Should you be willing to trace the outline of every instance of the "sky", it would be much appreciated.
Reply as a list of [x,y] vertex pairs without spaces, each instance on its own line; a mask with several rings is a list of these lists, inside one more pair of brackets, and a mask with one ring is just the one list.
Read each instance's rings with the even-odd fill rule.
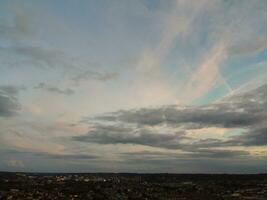
[[0,171],[51,172],[128,172],[151,173],[267,173],[267,1],[263,0],[168,0],[137,0],[133,1],[117,0],[0,0]]

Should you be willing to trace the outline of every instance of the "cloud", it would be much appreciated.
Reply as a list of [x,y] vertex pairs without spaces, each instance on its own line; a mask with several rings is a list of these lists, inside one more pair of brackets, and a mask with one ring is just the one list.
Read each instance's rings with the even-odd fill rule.
[[[241,2],[215,1],[208,1],[213,3],[214,6],[202,15],[200,14],[194,22],[192,26],[191,37],[190,39],[194,41],[200,41],[199,45],[194,46],[190,53],[195,51],[195,48],[199,50],[195,56],[198,61],[191,66],[189,61],[187,65],[190,67],[190,72],[189,79],[185,83],[183,88],[185,92],[181,94],[181,101],[186,102],[194,100],[204,96],[214,88],[214,86],[223,86],[226,93],[234,92],[232,88],[237,87],[231,79],[225,79],[225,69],[229,67],[230,63],[228,61],[234,56],[253,56],[267,48],[266,29],[261,27],[266,27],[266,4],[260,1],[254,2],[245,1]],[[242,66],[231,66],[231,72],[234,68],[241,71],[244,67]],[[208,40],[204,44],[202,40]],[[189,59],[194,60],[191,55]],[[235,79],[240,79],[240,76]],[[188,4],[192,3],[190,0]]]
[[[42,14],[35,12],[21,4],[19,6],[15,4],[10,4],[9,6],[5,5],[6,9],[10,11],[11,17],[6,19],[4,15],[0,19],[0,36],[6,41],[0,45],[0,55],[3,54],[2,63],[6,64],[10,67],[11,66],[18,66],[23,64],[27,65],[31,65],[37,67],[54,67],[64,62],[63,61],[64,53],[61,51],[56,49],[45,47],[38,42],[38,32],[40,28],[40,22],[43,18]],[[10,54],[14,54],[14,56],[10,59]],[[9,55],[8,58],[5,54]]]
[[[117,73],[103,72],[98,72],[93,69],[88,70],[88,61],[81,61],[82,59],[69,52],[65,45],[61,46],[53,43],[55,38],[60,41],[63,38],[69,41],[69,37],[74,34],[67,26],[67,24],[61,22],[58,16],[38,4],[34,6],[35,10],[29,5],[18,2],[6,3],[8,4],[3,3],[4,10],[9,12],[8,16],[4,15],[0,17],[0,35],[2,40],[0,46],[0,50],[1,64],[0,68],[4,67],[8,69],[11,67],[16,68],[27,67],[42,68],[48,68],[52,70],[58,69],[63,70],[63,73],[69,72],[70,78],[80,70],[82,72],[74,78],[77,83],[81,79],[87,79],[92,74],[91,78],[96,80],[103,81],[114,79],[117,77]],[[71,39],[74,40],[80,42],[79,36]],[[53,39],[49,42],[45,41],[47,38],[51,39],[51,34]]]
[[[106,114],[88,119],[89,124],[95,123],[87,134],[72,138],[77,141],[104,144],[134,144],[171,149],[179,149],[188,152],[194,152],[194,154],[213,156],[231,156],[231,152],[214,150],[208,151],[203,149],[207,148],[239,146],[263,146],[267,144],[266,130],[267,110],[267,84],[252,90],[233,94],[217,102],[208,105],[198,106],[167,106],[155,108],[147,108],[132,110],[125,110]],[[202,133],[204,127],[220,127],[226,130],[241,129],[243,133],[223,138],[216,138],[216,132],[214,132],[215,138],[209,138],[196,140],[189,135],[190,130],[196,130],[201,129]]]
[[[39,152],[33,151],[35,152],[29,151],[22,151],[11,149],[9,150],[0,151],[2,152],[0,153],[6,156],[4,157],[24,157],[22,156],[31,157],[36,157],[44,159],[48,159],[65,160],[89,160],[98,159],[99,157],[95,155],[83,154],[66,154],[68,153],[62,154],[55,154],[43,152]],[[13,159],[9,160],[10,166],[13,164],[14,167],[17,164],[23,163],[22,161],[18,162],[17,161],[19,160]]]
[[17,99],[15,97],[8,95],[9,94],[5,91],[0,89],[0,117],[9,117],[15,115],[20,108],[20,106]]
[[143,128],[128,127],[112,126],[108,126],[97,124],[85,135],[77,136],[73,137],[73,140],[77,141],[93,143],[106,144],[137,144],[158,147],[177,148],[178,140],[183,138],[183,133],[178,132],[176,133],[164,133],[156,132],[156,130],[151,130]]
[[1,91],[7,94],[8,95],[12,96],[16,96],[21,90],[26,90],[26,87],[25,86],[21,86],[5,85],[1,85],[0,87],[0,91]]
[[98,159],[99,157],[94,155],[82,154],[54,154],[39,152],[15,152],[16,155],[16,153],[18,154],[29,155],[35,157],[42,157],[44,159],[48,159],[65,160],[91,160]]
[[[148,104],[160,105],[173,102],[176,103],[181,100],[188,98],[198,97],[199,95],[187,94],[185,98],[177,94],[177,85],[173,86],[168,80],[171,75],[166,76],[166,72],[163,67],[170,64],[165,62],[167,57],[171,55],[173,49],[177,48],[177,43],[181,38],[186,40],[193,30],[195,21],[204,13],[213,7],[216,2],[214,1],[207,1],[195,2],[193,3],[181,0],[174,0],[176,1],[171,1],[164,6],[171,5],[166,13],[166,10],[161,14],[159,20],[161,25],[160,32],[160,39],[150,47],[144,49],[141,54],[139,59],[136,63],[137,86],[139,86],[138,91],[140,94],[139,101],[144,101],[148,106]],[[189,86],[190,88],[190,92],[193,92],[193,87]],[[198,92],[201,92],[201,87]]]
[[87,70],[82,72],[78,75],[77,75],[73,78],[72,79],[76,84],[80,84],[80,82],[90,80],[106,81],[113,80],[118,78],[118,73],[112,72],[100,72],[91,70]]
[[33,88],[38,89],[40,89],[45,90],[52,93],[67,95],[71,95],[74,94],[74,90],[73,90],[69,88],[65,89],[61,89],[57,87],[48,85],[44,83],[41,83]]
[[[224,40],[220,42],[216,43],[212,49],[210,51],[207,56],[204,60],[196,69],[192,74],[190,79],[189,79],[185,85],[185,94],[182,95],[185,100],[197,99],[198,98],[206,94],[211,88],[215,86],[217,80],[219,80],[231,93],[232,89],[231,88],[222,76],[219,70],[220,70],[219,66],[226,56]],[[205,77],[204,79],[202,78]]]
[[199,125],[198,127],[203,127],[212,126],[232,128],[237,127],[247,127],[261,122],[265,120],[267,114],[266,107],[267,102],[266,99],[267,94],[266,85],[250,92],[241,94],[236,94],[218,102],[207,105],[199,106],[169,106],[154,108],[146,108],[135,110],[128,110],[120,111],[96,117],[97,120],[131,123],[141,125],[149,125],[151,126],[165,123],[171,125],[179,125],[187,123],[191,123]]
[[171,159],[175,160],[184,159],[192,159],[196,158],[203,159],[209,158],[210,159],[234,158],[247,157],[249,156],[249,152],[245,151],[233,150],[228,150],[208,149],[198,149],[198,150],[190,152],[181,152],[177,153],[171,152],[151,151],[145,151],[131,152],[121,153],[122,157],[125,157],[126,160],[137,159],[143,160],[164,159]]
[[129,169],[134,169],[138,172],[139,171],[144,171],[149,173],[154,172],[159,172],[190,173],[199,173],[200,170],[203,173],[246,173],[252,172],[255,173],[259,168],[264,170],[266,166],[264,160],[256,159],[252,157],[248,151],[230,150],[225,150],[208,149],[198,152],[179,152],[145,151],[131,152],[121,153],[122,162],[127,164]]
[[243,134],[242,135],[233,137],[232,139],[226,142],[220,142],[224,145],[234,146],[238,145],[243,146],[263,146],[267,145],[267,124],[260,124],[260,125],[253,127]]
[[6,163],[9,167],[13,167],[24,168],[25,166],[23,162],[24,161],[14,159],[10,159],[6,161]]
[[238,45],[232,46],[231,45],[228,49],[228,53],[231,55],[249,55],[254,54],[263,50],[267,48],[267,38],[265,37],[260,37],[262,38],[257,38],[254,40],[245,41]]
[[70,154],[54,155],[50,154],[52,155],[47,155],[47,158],[51,159],[55,159],[70,160],[91,160],[96,159],[99,157],[97,156],[90,155],[74,154]]
[[[45,68],[49,67],[52,68],[59,67],[68,68],[69,66],[66,57],[67,57],[64,52],[56,49],[51,48],[47,48],[40,46],[18,45],[14,46],[0,47],[0,55],[3,59],[2,60],[2,65],[10,67],[25,66],[32,66],[36,67]],[[13,59],[10,58],[10,55],[13,55]]]
[[58,64],[62,65],[62,63],[64,63],[65,54],[61,51],[57,50],[51,48],[47,49],[40,46],[17,46],[15,47],[11,47],[11,51],[12,51],[17,54],[23,56],[27,58],[30,58],[30,61],[35,64],[37,63],[41,66],[45,66],[54,67],[58,65]]

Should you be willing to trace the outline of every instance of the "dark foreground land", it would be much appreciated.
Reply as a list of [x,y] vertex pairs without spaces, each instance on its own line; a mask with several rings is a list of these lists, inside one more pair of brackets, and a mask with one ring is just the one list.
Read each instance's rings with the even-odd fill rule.
[[0,199],[43,199],[47,200],[52,199],[112,199],[116,200],[123,199],[148,199],[155,200],[159,199],[194,200],[238,200],[242,199],[247,200],[267,200],[267,175],[187,175],[165,174],[37,174],[15,173],[0,173]]

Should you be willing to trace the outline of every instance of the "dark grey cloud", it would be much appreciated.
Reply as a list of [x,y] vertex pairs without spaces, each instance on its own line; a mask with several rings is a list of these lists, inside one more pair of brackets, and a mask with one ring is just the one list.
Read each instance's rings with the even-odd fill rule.
[[255,173],[255,171],[259,170],[259,172],[266,169],[266,163],[263,158],[263,160],[256,159],[251,156],[248,152],[244,151],[225,150],[207,149],[201,150],[193,152],[178,153],[162,151],[147,151],[133,152],[121,153],[122,163],[125,163],[129,165],[128,168],[133,168],[138,170],[136,171],[146,171],[148,168],[150,173],[154,170],[157,172],[159,171],[164,172],[164,171],[169,172],[174,170],[177,174],[177,171],[192,173],[193,172],[199,173],[199,170],[204,173],[218,172],[225,173],[242,173],[240,172],[247,173],[251,172]]
[[92,80],[106,81],[113,80],[118,78],[118,74],[114,72],[101,72],[90,70],[86,70],[77,75],[73,78],[71,79],[77,84],[79,84],[81,81]]
[[247,151],[229,150],[208,149],[207,148],[205,149],[198,149],[195,151],[180,153],[167,152],[151,151],[130,152],[122,153],[121,155],[127,159],[147,159],[145,160],[154,159],[180,159],[184,159],[205,158],[214,159],[231,158],[235,158],[246,157],[250,155]]
[[248,130],[248,131],[241,135],[233,137],[232,139],[222,144],[229,145],[233,145],[233,146],[237,145],[244,146],[262,146],[267,145],[267,125],[265,124],[263,125],[259,125],[252,128]]
[[265,121],[267,118],[267,85],[264,85],[250,92],[235,94],[222,100],[219,102],[208,105],[198,106],[168,106],[156,108],[146,108],[135,110],[125,110],[106,114],[93,118],[96,120],[111,122],[120,122],[141,125],[153,126],[163,124],[163,123],[171,125],[195,124],[198,127],[207,127],[211,126],[231,128],[240,127],[246,128]]
[[20,108],[20,106],[17,99],[15,98],[16,97],[10,96],[5,92],[0,90],[0,117],[9,117],[15,115]]
[[1,91],[7,94],[8,95],[12,96],[16,96],[21,90],[26,90],[26,87],[25,86],[21,86],[7,85],[1,85],[0,87],[0,91]]
[[184,138],[184,132],[168,133],[157,133],[154,131],[143,128],[129,127],[125,127],[108,125],[96,124],[88,134],[86,135],[77,136],[73,137],[73,140],[77,141],[93,143],[106,144],[136,144],[150,146],[158,147],[173,148],[178,148],[179,142],[178,144],[179,139]]
[[54,93],[66,95],[71,95],[75,93],[74,90],[69,88],[65,89],[61,89],[57,87],[48,85],[44,83],[41,83],[33,88],[38,89],[40,89],[45,90],[49,92]]
[[266,109],[267,102],[260,103],[262,99],[258,96],[250,97],[243,96],[239,98],[245,98],[239,100],[235,98],[227,100],[223,102],[215,103],[210,105],[198,106],[183,107],[169,106],[158,108],[148,108],[136,110],[121,111],[100,116],[95,119],[99,120],[112,121],[117,121],[127,123],[133,123],[143,125],[150,125],[148,126],[158,125],[164,123],[172,125],[176,125],[188,123],[198,124],[204,127],[207,126],[215,126],[231,128],[234,127],[246,127],[254,124],[264,120],[267,115]]
[[249,153],[245,151],[230,150],[226,150],[208,149],[197,149],[197,151],[192,153],[189,157],[202,158],[210,158],[214,159],[229,158],[237,158],[249,156]]
[[88,160],[97,159],[98,157],[99,156],[92,155],[76,154],[55,154],[39,153],[33,153],[34,156],[40,156],[44,158],[51,159],[69,160]]
[[95,155],[85,154],[54,154],[42,152],[22,151],[17,150],[13,149],[8,149],[10,150],[0,150],[0,155],[2,154],[7,156],[8,157],[19,157],[23,156],[32,157],[36,157],[45,159],[49,159],[66,160],[87,160],[98,159],[99,157]]
[[[93,128],[86,134],[81,136],[72,138],[77,141],[104,144],[134,144],[171,149],[179,149],[188,152],[194,152],[194,155],[201,156],[205,154],[209,157],[230,157],[239,152],[219,151],[208,152],[201,150],[207,148],[237,146],[256,146],[267,145],[267,130],[266,126],[267,114],[267,84],[249,91],[236,93],[212,104],[199,106],[166,106],[155,108],[147,108],[132,110],[125,110],[104,114],[94,118],[84,119],[90,124],[94,124]],[[239,135],[228,137],[227,141],[209,138],[185,143],[182,141],[188,139],[186,135],[185,131],[189,129],[197,129],[207,127],[239,128],[244,131]]]

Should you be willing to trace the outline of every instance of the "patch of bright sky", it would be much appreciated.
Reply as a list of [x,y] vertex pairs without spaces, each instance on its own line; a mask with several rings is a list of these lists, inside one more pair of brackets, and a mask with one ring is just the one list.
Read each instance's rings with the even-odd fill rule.
[[247,130],[239,128],[233,128],[235,129],[230,129],[224,133],[224,137],[230,137],[235,136],[242,135],[242,133],[243,133]]

